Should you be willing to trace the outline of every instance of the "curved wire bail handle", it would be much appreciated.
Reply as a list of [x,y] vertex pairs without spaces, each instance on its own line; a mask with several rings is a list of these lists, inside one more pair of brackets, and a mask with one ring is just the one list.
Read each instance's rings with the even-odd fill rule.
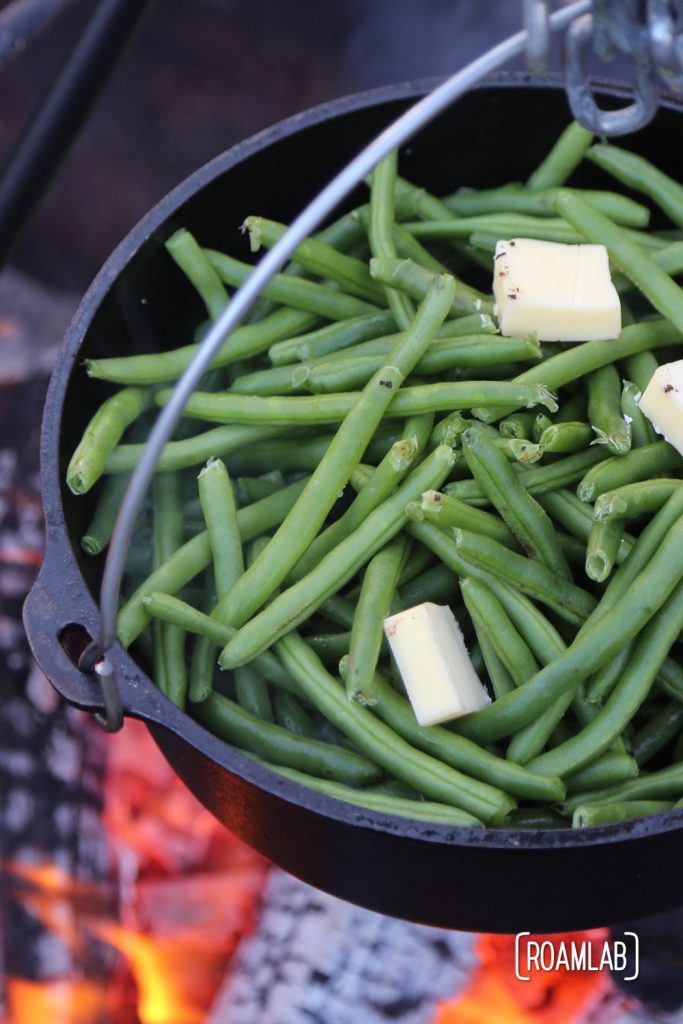
[[104,713],[94,712],[94,717],[97,722],[106,732],[111,733],[119,731],[123,724],[123,708],[116,681],[115,671],[112,664],[101,652],[101,646],[98,640],[93,640],[85,649],[81,655],[78,664],[80,670],[96,677],[101,686],[104,708]]
[[[594,39],[594,17],[587,13],[574,21],[567,32],[566,43],[566,79],[568,100],[574,117],[598,136],[618,136],[637,131],[651,121],[657,109],[657,92],[654,66],[647,43],[642,35],[640,41],[631,44],[628,54],[631,60],[635,90],[635,101],[615,111],[607,111],[598,106],[587,74],[587,58]],[[600,32],[598,39],[604,46],[604,35]],[[615,42],[615,34],[611,33],[611,41]]]

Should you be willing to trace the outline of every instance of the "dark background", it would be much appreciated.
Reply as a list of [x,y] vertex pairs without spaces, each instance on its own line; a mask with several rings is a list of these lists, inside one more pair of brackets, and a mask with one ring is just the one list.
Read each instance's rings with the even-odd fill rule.
[[[450,73],[521,26],[521,0],[220,0],[157,0],[137,36],[126,51],[87,125],[64,164],[14,256],[14,265],[47,284],[81,294],[109,253],[146,210],[192,170],[231,145],[282,118],[331,98],[397,81]],[[84,22],[95,6],[94,0],[71,0],[62,15],[35,41],[0,71],[0,162],[6,159],[24,124],[65,59]]]

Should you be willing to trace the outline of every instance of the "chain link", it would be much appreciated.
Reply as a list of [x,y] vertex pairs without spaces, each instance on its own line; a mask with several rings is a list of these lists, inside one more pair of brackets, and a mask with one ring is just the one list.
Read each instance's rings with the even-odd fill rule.
[[[593,0],[591,11],[576,19],[568,28],[565,45],[567,95],[574,117],[590,130],[602,136],[619,136],[636,131],[648,124],[656,112],[658,78],[675,93],[683,94],[683,0]],[[633,102],[617,110],[606,111],[598,105],[589,79],[588,63],[591,53],[605,63],[620,55],[630,62],[635,98]],[[547,30],[550,0],[524,0],[524,21],[528,36],[526,52],[529,68],[538,69],[547,63],[549,36]]]

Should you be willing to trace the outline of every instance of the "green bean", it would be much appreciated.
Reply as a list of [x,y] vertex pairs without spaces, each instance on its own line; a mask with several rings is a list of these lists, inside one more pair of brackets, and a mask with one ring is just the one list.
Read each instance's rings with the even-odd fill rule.
[[591,441],[593,434],[590,424],[580,422],[570,421],[568,422],[552,423],[544,429],[539,438],[538,443],[545,452],[556,454],[566,454],[584,450]]
[[632,756],[612,751],[608,751],[577,772],[566,777],[565,781],[568,793],[582,792],[586,790],[596,789],[618,783],[638,775],[638,763]]
[[[516,686],[520,685],[537,672],[538,665],[529,647],[520,635],[495,595],[484,583],[472,577],[465,577],[461,582],[461,592],[466,606],[472,617],[483,624],[484,630],[496,653],[507,669]],[[477,630],[481,643],[481,631]]]
[[[528,492],[534,496],[545,494],[566,486],[581,478],[585,473],[586,469],[608,458],[607,452],[596,448],[592,448],[585,451],[567,456],[551,464],[528,468],[519,464],[519,474]],[[475,481],[463,480],[445,485],[444,492],[470,504],[483,505],[488,504],[488,499],[481,487]],[[513,464],[513,470],[518,469]]]
[[572,816],[572,828],[578,828],[606,825],[622,822],[665,812],[672,809],[674,801],[625,801],[617,803],[597,806],[588,804],[577,807]]
[[554,418],[555,425],[562,423],[585,422],[587,415],[587,401],[585,390],[581,389],[565,398],[563,397],[560,407]]
[[[182,511],[178,477],[174,474],[159,474],[153,481],[152,493],[154,514],[154,531],[153,540],[155,565],[160,566],[166,563],[180,547],[183,534]],[[159,660],[163,666],[163,679],[162,692],[180,708],[184,708],[187,696],[188,683],[185,656],[185,632],[182,628],[164,623],[159,630]]]
[[289,731],[308,738],[316,738],[315,726],[309,713],[298,699],[292,693],[278,688],[273,694],[272,700],[276,723]]
[[[538,357],[538,350],[533,339],[508,339],[509,345],[498,334],[498,329],[489,315],[480,313],[463,316],[457,320],[448,320],[436,332],[435,339],[452,342],[461,338],[477,339],[474,343],[482,342],[486,347],[486,356],[490,362],[493,358],[494,352],[490,347],[491,335],[498,335],[498,341],[503,343],[502,353],[507,360],[521,358],[530,360]],[[395,334],[381,336],[376,336],[368,340],[354,344],[352,348],[333,351],[307,361],[309,367],[322,367],[325,363],[336,362],[340,359],[357,358],[389,354],[401,335]],[[481,335],[487,335],[486,340],[481,339]],[[499,361],[493,365],[504,365]]]
[[220,316],[228,302],[228,296],[221,281],[194,237],[187,229],[179,229],[165,242],[165,248],[196,289],[204,304],[209,317],[215,321]]
[[[325,795],[354,805],[357,809],[364,808],[374,812],[406,818],[412,821],[446,825],[452,827],[477,827],[483,824],[477,817],[459,809],[440,803],[407,797],[378,791],[376,787],[360,790],[327,780],[322,780],[292,769],[276,766],[271,769],[291,780]],[[360,821],[363,816],[357,811]]]
[[[432,554],[422,546],[418,545],[411,545],[408,554],[402,567],[399,577],[398,586],[402,587],[410,583],[423,573],[431,568],[435,565],[435,560]],[[355,599],[355,591],[352,593]]]
[[[554,216],[553,202],[558,188],[530,189],[516,183],[503,187],[485,190],[461,190],[447,197],[444,201],[451,212],[463,217],[469,217],[493,213],[519,213],[540,216]],[[590,202],[616,222],[630,227],[648,227],[650,212],[645,206],[621,194],[609,191],[570,189]]]
[[431,432],[428,444],[429,448],[432,449],[442,443],[455,447],[459,446],[462,433],[472,424],[472,420],[463,416],[459,410],[451,413],[439,421]]
[[510,619],[531,650],[536,660],[542,664],[547,664],[564,652],[566,646],[557,630],[529,598],[515,587],[489,574],[483,574],[479,577],[494,594],[505,610]]
[[665,441],[659,441],[634,450],[623,456],[613,456],[601,464],[589,469],[582,479],[577,488],[578,497],[584,502],[595,501],[600,495],[632,483],[651,478],[669,470],[676,470],[683,467],[683,460],[675,448]]
[[561,190],[555,200],[557,211],[591,242],[606,245],[611,262],[628,277],[659,312],[678,328],[683,330],[683,292],[670,276],[653,261],[633,237],[624,229],[615,224],[589,204],[575,196]]
[[612,571],[623,539],[624,523],[621,518],[611,518],[607,520],[594,520],[588,535],[585,556],[585,570],[588,577],[598,582],[605,581]]
[[[213,564],[214,584],[210,600],[206,599],[205,608],[209,613],[215,605],[216,599],[228,590],[245,569],[233,488],[225,466],[220,460],[210,460],[198,475],[199,498],[209,538]],[[193,703],[199,703],[206,699],[211,691],[216,660],[214,646],[209,637],[198,636],[193,646],[189,698]],[[267,721],[272,721],[272,710],[266,684],[250,667],[245,673],[235,675],[236,694],[239,704]]]
[[588,404],[588,419],[596,435],[593,443],[605,444],[612,455],[623,455],[629,451],[631,446],[631,430],[621,411],[621,387],[619,375],[614,365],[608,365],[591,372],[587,380]]
[[[150,384],[166,382],[179,378],[199,350],[199,342],[167,351],[101,359],[86,359],[84,364],[89,377],[126,384]],[[224,366],[267,350],[270,345],[299,331],[306,331],[318,321],[315,315],[302,310],[283,308],[276,311],[257,323],[240,326],[231,333],[211,364],[213,368]]]
[[609,804],[615,801],[655,800],[678,799],[683,793],[683,764],[677,763],[668,767],[651,772],[640,771],[637,777],[601,790],[586,793],[574,794],[561,805],[561,810],[565,813],[571,813],[584,802],[593,805]]
[[[538,496],[538,501],[551,516],[557,522],[566,528],[571,535],[583,541],[587,541],[593,522],[591,509],[571,492],[564,489],[559,489]],[[619,565],[630,552],[635,540],[628,534],[623,534],[616,556],[616,561]]]
[[[149,613],[143,605],[143,598],[156,591],[172,594],[180,590],[210,564],[211,556],[208,531],[203,531],[180,547],[140,585],[119,610],[117,625],[117,638],[124,647],[128,647],[140,634],[149,621]],[[237,511],[237,521],[243,543],[253,539],[281,522],[305,486],[306,478],[295,482],[274,495]]]
[[[466,721],[457,723],[457,731],[479,742],[490,742],[517,731],[542,712],[564,693],[578,687],[582,681],[607,662],[649,622],[677,585],[683,570],[683,520],[671,528],[645,568],[639,573],[631,586],[602,614],[594,614],[565,653],[543,668],[534,678],[490,706],[467,717]],[[619,571],[623,571],[632,559],[628,558]],[[507,552],[506,557],[508,562],[516,556]]]
[[[189,437],[167,443],[155,467],[155,472],[174,471],[204,463],[211,457],[224,456],[264,439],[275,437],[283,432],[279,425],[250,424],[242,425],[229,424]],[[138,463],[147,445],[141,443],[119,445],[106,459],[104,473],[130,473]]]
[[[376,166],[372,175],[369,211],[368,235],[372,257],[396,257],[396,250],[393,238],[394,214],[394,191],[396,182],[398,157],[397,151],[393,151]],[[384,292],[397,324],[402,331],[409,327],[415,316],[415,309],[411,299],[392,285],[384,286]]]
[[515,683],[510,673],[500,657],[491,639],[490,634],[486,631],[484,622],[475,609],[474,613],[470,612],[484,663],[489,679],[494,698],[497,699],[515,688]]
[[438,565],[428,570],[411,580],[400,586],[400,595],[405,607],[411,607],[429,600],[439,603],[451,603],[458,592],[458,578],[446,566]]
[[641,391],[637,384],[626,379],[623,383],[621,399],[621,407],[625,420],[630,424],[633,446],[640,447],[656,442],[657,437],[654,427],[641,410],[638,401]]
[[300,363],[275,366],[246,373],[235,378],[230,385],[230,392],[236,394],[263,395],[284,395],[308,390],[307,383],[310,371],[308,366]]
[[244,572],[244,563],[242,545],[237,516],[237,510],[232,485],[224,463],[218,459],[213,459],[201,470],[198,477],[199,495],[209,537],[215,577],[216,595],[220,598]]
[[[183,415],[220,423],[301,426],[339,423],[358,409],[365,411],[368,394],[355,392],[307,397],[258,396],[195,391],[187,403]],[[503,401],[519,407],[532,407],[540,403],[553,411],[558,408],[551,394],[543,385],[520,385],[503,381],[480,380],[462,382],[419,385],[402,389],[384,414],[391,417],[403,417],[448,409],[492,406]],[[403,376],[394,366],[395,360],[386,364],[370,379],[365,389],[375,397],[378,392],[398,388],[398,376]],[[163,406],[170,400],[172,391],[162,390],[155,395],[156,403]]]
[[[513,213],[499,213],[447,220],[405,222],[404,227],[419,239],[447,240],[472,238],[476,233],[497,239],[523,237],[567,244],[577,244],[584,240],[585,232],[576,219],[572,219],[566,213],[565,200],[573,204],[586,203],[569,190],[559,189],[555,199],[555,210],[561,217],[536,217]],[[612,226],[632,246],[638,246],[649,250],[664,248],[667,242],[639,230],[627,227],[619,227],[595,209],[595,214]]]
[[[451,369],[495,367],[504,363],[534,360],[540,357],[540,348],[534,338],[494,338],[485,334],[435,340],[415,368],[415,373],[422,375],[438,374]],[[364,384],[367,380],[381,365],[386,356],[385,351],[363,356],[351,350],[338,360],[323,362],[311,367],[296,367],[300,375],[300,385],[314,392],[329,392],[345,390]],[[264,374],[272,374],[272,370],[250,375],[253,379],[269,381]],[[288,376],[280,375],[291,386],[294,376],[291,372]],[[255,391],[252,386],[251,393],[270,393],[263,390]],[[244,384],[234,390],[245,392]],[[274,389],[271,393],[283,393]],[[304,379],[303,370],[307,371]],[[277,385],[278,380],[272,378]]]
[[558,779],[550,781],[548,777],[536,776],[526,770],[493,755],[442,726],[419,726],[408,701],[394,690],[381,675],[376,674],[373,685],[377,701],[371,710],[385,723],[407,742],[451,766],[481,781],[497,787],[512,796],[523,799],[555,800],[562,799],[563,784]]
[[658,478],[653,480],[641,481],[602,493],[595,501],[592,517],[597,521],[605,522],[617,519],[626,519],[651,514],[659,510],[677,489],[683,486],[683,481],[676,479]]
[[[373,279],[402,292],[414,299],[421,301],[431,286],[435,272],[418,264],[411,259],[403,259],[384,257],[374,257],[370,262],[370,273]],[[493,310],[493,302],[488,296],[458,280],[455,295],[450,311],[450,316],[457,317],[467,314],[478,313],[492,314]]]
[[395,223],[393,230],[393,238],[398,256],[409,259],[423,267],[438,273],[451,273],[450,269],[446,265],[436,258],[409,232],[401,224]]
[[527,413],[517,412],[500,421],[499,428],[502,436],[507,437],[524,440],[531,440],[534,420],[533,414]]
[[[205,635],[200,634],[194,637],[190,662],[188,700],[192,703],[200,703],[206,699],[213,690],[213,682],[217,661],[214,642]],[[203,610],[208,616],[215,605],[216,599],[216,592],[214,583],[207,573],[202,602]],[[148,599],[144,597],[143,602],[146,608]],[[153,616],[154,620],[158,617]]]
[[236,497],[240,504],[249,504],[271,495],[285,486],[284,475],[277,469],[257,477],[240,477],[235,481]]
[[[361,566],[367,563],[374,553],[395,536],[406,522],[405,507],[408,502],[417,498],[427,487],[438,487],[452,467],[454,457],[451,449],[443,445],[429,456],[409,475],[392,496],[375,509],[359,527],[326,556],[304,577],[290,587],[240,629],[237,636],[223,650],[219,662],[223,668],[230,668],[249,661],[257,651],[263,650],[285,633],[309,617],[323,601],[352,578]],[[220,603],[216,615],[221,616]]]
[[584,158],[593,140],[593,134],[576,121],[572,121],[563,131],[548,154],[528,179],[527,186],[531,189],[543,189],[563,185]]
[[377,781],[381,776],[381,770],[364,756],[339,746],[300,736],[269,722],[264,722],[229,699],[214,692],[207,700],[195,707],[194,716],[206,727],[230,743],[254,752],[274,763],[299,769],[324,778],[331,778],[349,785],[363,785]]
[[386,499],[404,477],[415,460],[420,449],[415,438],[407,437],[394,444],[345,513],[314,539],[287,576],[287,580],[293,582],[305,576],[333,547],[351,534],[379,504]]
[[[365,262],[340,252],[331,245],[312,237],[299,244],[291,258],[312,274],[334,281],[344,291],[368,300],[380,306],[384,304],[384,292],[371,278]],[[258,252],[262,245],[269,249],[285,234],[288,226],[259,216],[248,216],[244,222],[243,229],[249,232],[251,252]]]
[[412,327],[397,345],[390,357],[390,363],[376,374],[353,405],[299,499],[264,553],[218,605],[216,615],[232,624],[242,624],[256,611],[286,576],[319,531],[339,492],[345,485],[402,381],[429,345],[434,331],[443,320],[452,295],[453,281],[443,277],[438,280],[430,297],[422,304]]
[[341,626],[346,629],[351,629],[353,624],[355,611],[353,603],[345,598],[337,594],[333,594],[324,601],[321,605],[321,611],[327,619]]
[[393,776],[408,783],[428,798],[461,808],[486,822],[501,822],[515,804],[511,798],[495,787],[466,775],[413,747],[382,722],[369,710],[356,702],[348,701],[344,688],[327,673],[317,657],[293,630],[277,643],[276,650],[285,667],[318,710],[350,739],[359,749]]
[[350,630],[341,633],[321,634],[306,634],[305,640],[326,666],[336,670],[340,659],[349,653],[351,634]]
[[655,372],[658,368],[659,364],[655,355],[652,351],[644,350],[644,351],[631,355],[625,358],[624,363],[627,378],[633,381],[641,392],[645,390]]
[[[194,608],[185,602],[168,594],[153,592],[143,597],[143,603],[148,614],[153,618],[176,625],[188,632],[207,637],[216,646],[221,646],[228,642],[236,632],[232,627],[222,625],[208,615]],[[262,677],[278,687],[299,696],[299,690],[272,652],[267,651],[255,658],[252,664]]]
[[552,420],[544,413],[540,413],[535,416],[532,431],[532,438],[534,442],[538,443],[542,434],[548,427],[552,425]]
[[578,587],[558,577],[545,566],[521,555],[517,554],[488,538],[461,530],[455,530],[452,537],[428,523],[411,523],[407,531],[427,546],[450,568],[460,576],[475,575],[478,568],[508,582],[512,583],[529,596],[551,607],[563,620],[575,624],[581,624],[595,606],[594,598]]
[[373,556],[366,568],[353,620],[347,670],[345,677],[348,698],[366,704],[374,703],[372,684],[380,653],[383,637],[383,621],[389,614],[396,590],[401,569],[407,553],[409,541],[406,536],[399,536]]
[[432,523],[446,530],[460,528],[489,537],[514,550],[519,550],[519,545],[510,531],[498,517],[479,509],[474,508],[450,496],[434,490],[424,491],[419,503],[415,502],[406,507],[406,513],[411,521],[418,522],[424,521]]
[[637,154],[612,145],[596,144],[589,149],[586,155],[589,159],[626,186],[646,195],[663,210],[674,223],[683,226],[683,187],[676,181],[661,171],[645,158]]
[[645,626],[636,646],[632,659],[604,706],[590,723],[571,739],[530,762],[529,769],[544,773],[564,775],[577,771],[608,750],[613,741],[618,737],[646,698],[662,663],[683,625],[683,586],[679,583],[670,594],[659,611]]
[[366,340],[373,339],[395,329],[395,322],[392,313],[385,311],[334,322],[307,334],[301,334],[278,341],[269,348],[268,355],[274,366],[285,365],[316,358],[348,348]]
[[94,513],[87,528],[80,541],[82,550],[88,555],[95,556],[101,553],[109,544],[120,505],[129,482],[129,477],[126,473],[105,478],[100,492],[97,498]]
[[571,573],[560,548],[551,521],[543,509],[528,492],[520,480],[483,431],[475,428],[467,430],[462,436],[463,450],[473,475],[512,532],[530,556],[545,565],[561,578],[570,579]]
[[130,387],[125,387],[104,401],[89,422],[67,468],[66,480],[70,490],[75,494],[83,494],[88,492],[104,472],[107,459],[114,450],[127,427],[136,420],[150,405],[151,394],[146,389]]
[[[285,305],[312,313],[330,320],[341,320],[378,312],[378,306],[329,287],[302,278],[292,277],[277,273],[263,289],[261,294]],[[205,248],[206,255],[222,281],[233,286],[241,286],[251,274],[253,267],[226,254]]]
[[683,705],[678,701],[674,700],[667,703],[663,709],[638,731],[632,742],[632,754],[637,763],[641,766],[647,763],[677,737],[683,727]]
[[251,666],[243,666],[235,670],[234,680],[235,684],[235,693],[238,705],[257,719],[264,722],[274,722],[273,707],[266,683],[262,676]]
[[545,808],[522,807],[511,811],[506,820],[504,827],[516,830],[525,829],[568,829],[568,823],[555,811]]
[[[541,383],[553,390],[575,381],[598,368],[647,350],[675,344],[681,340],[681,332],[671,324],[661,320],[638,323],[625,328],[617,339],[588,341],[565,350],[518,375],[514,380],[518,383]],[[490,422],[509,414],[512,410],[504,407],[500,409],[488,409],[480,418]]]
[[679,702],[683,702],[683,670],[677,662],[669,656],[661,666],[656,681],[656,686],[663,693]]

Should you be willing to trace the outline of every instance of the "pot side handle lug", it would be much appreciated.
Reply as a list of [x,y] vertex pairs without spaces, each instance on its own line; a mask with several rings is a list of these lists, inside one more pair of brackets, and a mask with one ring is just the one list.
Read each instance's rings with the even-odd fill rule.
[[97,611],[75,564],[66,564],[51,557],[49,544],[40,572],[24,602],[23,621],[29,644],[37,664],[61,696],[69,703],[83,710],[92,712],[107,731],[116,731],[122,724],[122,715],[129,715],[151,722],[164,722],[163,697],[155,690],[150,694],[141,670],[137,672],[131,659],[117,647],[108,653],[103,663],[93,671],[85,671],[78,667],[78,660],[96,633]]

